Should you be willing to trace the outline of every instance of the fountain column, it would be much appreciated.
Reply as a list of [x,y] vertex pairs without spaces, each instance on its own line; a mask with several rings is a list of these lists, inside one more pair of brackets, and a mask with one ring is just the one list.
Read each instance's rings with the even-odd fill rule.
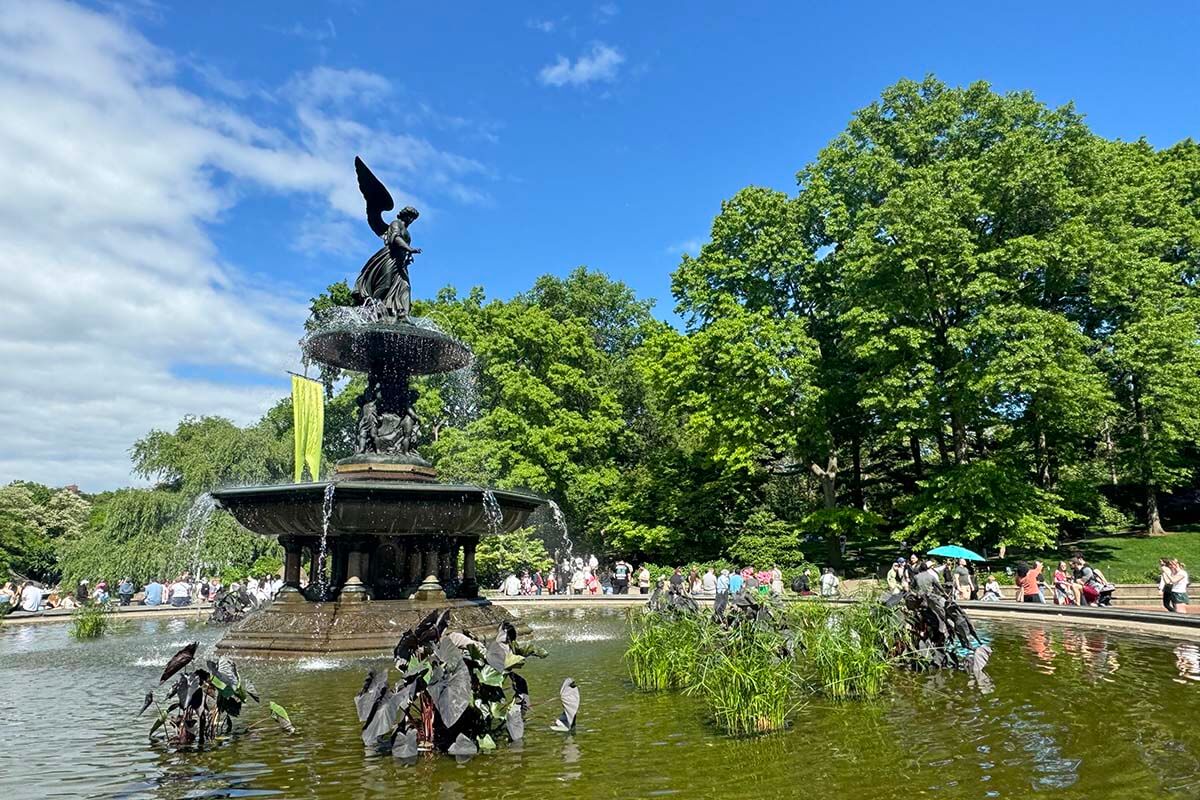
[[415,599],[426,601],[430,600],[439,601],[446,599],[446,594],[438,578],[438,571],[439,553],[441,545],[440,541],[427,539],[421,542],[421,546],[423,553],[423,565],[422,572],[424,577],[414,594]]
[[279,592],[278,600],[287,600],[302,599],[300,592],[300,580],[303,545],[302,541],[299,537],[291,536],[280,536],[279,540],[284,549],[284,572],[283,579],[284,583]]
[[366,600],[370,592],[370,587],[362,578],[368,574],[369,562],[369,549],[372,543],[371,537],[357,537],[346,541],[346,554],[345,559],[346,579],[341,589],[340,599],[344,601],[355,602]]
[[317,593],[319,592],[323,582],[321,573],[322,559],[321,560],[317,546],[309,545],[310,561],[308,587],[307,587],[309,599],[321,600]]
[[477,539],[462,539],[463,565],[463,577],[458,596],[465,598],[474,598],[478,596],[478,585],[476,572],[475,555]]

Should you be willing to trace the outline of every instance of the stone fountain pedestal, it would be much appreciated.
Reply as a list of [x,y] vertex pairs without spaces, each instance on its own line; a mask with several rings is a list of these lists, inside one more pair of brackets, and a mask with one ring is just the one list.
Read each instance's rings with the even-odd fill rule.
[[354,655],[373,656],[390,654],[403,632],[412,628],[431,611],[450,608],[452,629],[466,629],[481,635],[490,635],[501,621],[514,621],[506,610],[483,599],[397,600],[310,602],[297,593],[282,596],[264,610],[255,613],[235,624],[216,646],[217,650],[238,657],[288,658],[321,655]]
[[[370,481],[352,480],[227,489],[214,492],[215,499],[244,526],[260,534],[276,536],[284,549],[284,586],[273,604],[233,625],[216,648],[241,655],[286,657],[322,654],[389,654],[400,635],[433,610],[450,608],[453,626],[484,634],[504,620],[513,621],[507,611],[479,597],[474,554],[481,537],[519,528],[543,501],[533,495],[478,487],[391,479]],[[308,584],[302,588],[301,571],[308,561]]]

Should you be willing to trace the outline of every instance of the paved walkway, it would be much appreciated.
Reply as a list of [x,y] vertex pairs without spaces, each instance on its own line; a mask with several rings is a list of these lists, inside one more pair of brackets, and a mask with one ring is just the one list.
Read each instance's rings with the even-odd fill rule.
[[[1112,628],[1200,641],[1200,611],[1191,615],[1167,613],[1161,606],[1147,603],[1099,608],[1028,604],[1007,600],[996,602],[967,602],[962,604],[974,616],[985,618],[1024,618],[1032,621]],[[484,593],[489,599],[515,610],[537,608],[638,607],[648,600],[648,595],[551,595],[506,597],[497,592],[489,591]],[[161,606],[117,606],[114,610],[117,616],[131,619],[165,617],[206,619],[213,608],[208,602],[183,607]],[[3,626],[70,621],[72,610],[51,610],[34,613],[15,611],[3,618]],[[863,589],[865,582],[847,582],[842,585]],[[785,600],[802,603],[802,598],[788,593]],[[712,603],[713,595],[697,597],[701,603]],[[1125,588],[1133,590],[1144,587],[1118,587],[1118,594]],[[855,602],[849,597],[838,602]]]
[[[213,609],[212,604],[206,602],[180,607],[176,607],[168,605],[150,606],[133,605],[127,606],[115,606],[113,610],[117,616],[133,618],[172,617],[184,617],[190,615],[206,619]],[[11,612],[2,619],[3,626],[45,622],[70,622],[74,609],[52,609],[32,613],[18,610]]]

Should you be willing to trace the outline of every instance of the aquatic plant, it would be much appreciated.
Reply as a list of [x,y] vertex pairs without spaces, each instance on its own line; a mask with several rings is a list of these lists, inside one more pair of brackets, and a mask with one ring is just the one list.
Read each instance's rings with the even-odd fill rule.
[[[161,730],[167,742],[175,746],[193,746],[201,748],[235,732],[234,719],[240,717],[243,704],[249,699],[258,704],[259,696],[252,683],[241,675],[234,661],[224,655],[216,662],[208,660],[205,665],[188,672],[182,671],[193,661],[199,642],[192,642],[173,655],[164,669],[159,681],[160,686],[173,676],[178,675],[175,682],[169,687],[163,699],[167,704],[165,709],[151,690],[147,692],[139,716],[152,705],[156,707],[157,716],[149,734],[152,741]],[[270,716],[287,734],[296,731],[287,710],[275,702],[269,702]],[[256,723],[244,728],[249,731]]]
[[907,633],[904,617],[895,609],[884,606],[875,598],[865,598],[856,604],[840,606],[818,599],[796,603],[788,609],[787,616],[797,635],[797,672],[811,692],[840,700],[854,697],[869,698],[878,696],[885,688],[888,677],[899,664],[898,655]]
[[[418,626],[405,632],[394,649],[395,665],[402,675],[395,687],[390,687],[387,670],[371,670],[355,700],[364,746],[391,750],[395,757],[411,763],[423,749],[464,757],[495,748],[501,734],[513,742],[524,738],[525,715],[530,706],[527,682],[518,671],[528,657],[545,657],[544,651],[518,644],[516,630],[508,621],[500,624],[494,639],[486,643],[465,631],[448,631],[450,610],[432,611]],[[555,727],[566,731],[574,727],[579,702],[578,687],[568,678],[560,693],[565,711]]]
[[708,625],[700,614],[670,615],[638,609],[630,612],[630,643],[624,655],[631,680],[637,688],[646,691],[686,688],[694,682],[698,660],[708,638]]
[[963,667],[980,675],[991,651],[979,642],[965,614],[951,599],[919,595],[867,596],[854,605],[838,605],[819,599],[786,605],[781,601],[755,592],[718,595],[711,614],[701,610],[691,597],[672,591],[654,593],[646,607],[630,614],[630,642],[625,657],[633,684],[643,690],[681,689],[702,700],[716,726],[735,736],[780,730],[808,695],[840,700],[876,697],[885,690],[890,676],[899,668]]
[[735,735],[758,734],[784,729],[790,716],[801,704],[788,636],[769,627],[749,624],[730,627],[720,639],[720,646],[707,651],[699,661],[695,681],[685,690],[689,694],[701,697],[712,720],[727,733]]
[[110,604],[104,603],[92,603],[78,607],[73,613],[69,633],[73,638],[81,640],[98,638],[106,632],[112,623],[112,616],[114,612]]

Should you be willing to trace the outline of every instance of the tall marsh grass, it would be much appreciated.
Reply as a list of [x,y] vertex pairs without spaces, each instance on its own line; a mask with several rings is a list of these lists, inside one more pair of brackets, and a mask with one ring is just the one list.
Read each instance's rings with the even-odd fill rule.
[[695,680],[698,657],[707,646],[710,624],[703,617],[696,615],[673,617],[639,609],[630,611],[630,643],[625,656],[631,680],[636,687],[644,691],[656,691],[687,688]]
[[831,604],[817,600],[794,604],[789,610],[788,618],[796,633],[798,643],[796,664],[799,675],[811,692],[837,700],[856,698],[874,698],[882,693],[896,665],[892,657],[896,643],[904,633],[903,619],[892,610],[872,602],[862,602],[849,606],[835,607]]
[[101,636],[107,631],[111,624],[112,611],[107,604],[94,603],[82,606],[73,612],[69,633],[73,638],[81,640],[97,638]]
[[720,647],[704,654],[699,661],[699,670],[695,682],[685,691],[702,698],[709,714],[717,726],[732,735],[760,734],[783,729],[792,713],[801,705],[798,683],[790,656],[781,649],[785,644],[783,636],[771,630],[750,625],[732,628],[720,641]]
[[759,734],[785,728],[791,715],[812,695],[838,700],[878,697],[885,690],[890,676],[899,663],[893,656],[905,632],[905,621],[896,611],[870,601],[843,607],[815,599],[797,603],[784,610],[775,607],[757,620],[753,614],[717,622],[705,610],[698,613],[639,611],[630,612],[630,642],[625,656],[631,680],[638,689],[649,691],[680,689],[702,701],[716,726],[733,735]]

